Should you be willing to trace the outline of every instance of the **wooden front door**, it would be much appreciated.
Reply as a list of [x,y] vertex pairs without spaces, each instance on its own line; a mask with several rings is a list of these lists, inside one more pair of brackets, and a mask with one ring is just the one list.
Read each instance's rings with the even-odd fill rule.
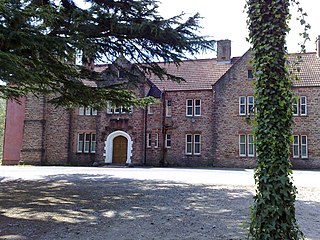
[[113,156],[112,163],[115,164],[125,164],[127,160],[127,150],[128,142],[126,138],[122,136],[117,136],[119,137],[114,138],[113,143]]

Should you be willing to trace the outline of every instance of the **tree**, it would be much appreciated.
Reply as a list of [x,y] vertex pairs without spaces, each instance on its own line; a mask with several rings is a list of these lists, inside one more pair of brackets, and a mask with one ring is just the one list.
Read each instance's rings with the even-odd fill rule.
[[[137,100],[133,92],[118,86],[104,86],[93,87],[89,84],[85,84],[83,80],[98,82],[104,80],[102,75],[92,70],[91,65],[94,61],[103,62],[113,62],[118,56],[123,56],[140,68],[144,74],[153,73],[159,77],[178,81],[183,80],[167,73],[165,69],[154,63],[155,60],[160,61],[179,63],[189,55],[196,54],[203,50],[213,49],[216,42],[197,35],[200,16],[197,14],[183,21],[183,14],[167,19],[162,18],[157,11],[158,6],[156,0],[85,0],[89,5],[83,8],[75,4],[80,1],[66,0],[55,1],[51,0],[2,0],[0,6],[0,79],[7,84],[0,86],[1,97],[17,99],[30,93],[35,94],[50,94],[55,96],[52,102],[59,105],[71,106],[78,105],[88,105],[105,108],[106,100],[125,102],[131,104]],[[84,66],[74,65],[76,53],[81,53]],[[127,70],[127,76],[134,82],[138,82],[138,77],[131,75]],[[117,66],[120,70],[122,66]]]
[[256,107],[257,110],[255,132],[256,136],[257,166],[255,170],[255,177],[257,188],[251,212],[251,222],[249,236],[250,239],[268,240],[273,239],[279,240],[283,239],[299,239],[303,238],[303,234],[298,228],[295,216],[295,205],[296,189],[292,182],[292,175],[291,164],[289,158],[290,154],[291,128],[293,122],[292,117],[292,97],[290,74],[286,64],[286,58],[287,50],[285,46],[286,41],[285,38],[289,30],[287,22],[290,17],[289,10],[290,2],[295,2],[288,0],[247,0],[248,9],[249,37],[252,45],[253,63],[256,81],[255,85]]

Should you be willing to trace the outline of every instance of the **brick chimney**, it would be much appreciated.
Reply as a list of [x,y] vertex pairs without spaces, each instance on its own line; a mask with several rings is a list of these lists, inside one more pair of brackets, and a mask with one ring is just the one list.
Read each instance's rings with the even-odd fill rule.
[[230,62],[231,58],[231,40],[225,39],[227,40],[221,40],[217,41],[217,61],[220,62]]

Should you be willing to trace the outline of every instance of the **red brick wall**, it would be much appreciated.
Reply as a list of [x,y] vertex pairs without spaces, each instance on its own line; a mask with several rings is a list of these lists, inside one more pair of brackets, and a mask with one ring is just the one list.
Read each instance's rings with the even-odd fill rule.
[[[251,130],[251,125],[247,123],[246,116],[239,116],[239,96],[253,96],[254,91],[251,82],[247,77],[247,70],[251,68],[249,64],[249,53],[247,53],[213,86],[214,94],[214,111],[213,115],[214,123],[214,165],[226,167],[254,167],[256,163],[255,158],[249,157],[239,157],[239,134],[250,134]],[[320,87],[315,87],[309,88],[305,87],[303,88],[294,88],[293,90],[297,96],[307,96],[307,100],[308,116],[302,116],[294,117],[295,123],[293,127],[293,134],[308,136],[308,159],[291,159],[295,168],[320,168],[320,152],[319,148],[320,142],[320,130],[318,126],[320,126],[320,110],[319,105]]]
[[9,100],[7,101],[6,112],[5,130],[4,135],[3,157],[2,164],[9,165],[18,164],[20,160],[20,153],[22,146],[23,129],[24,125],[25,111],[25,98],[21,98],[19,103]]
[[[171,134],[172,142],[172,147],[165,150],[165,164],[183,166],[212,166],[213,156],[213,126],[212,111],[213,107],[212,100],[212,90],[201,90],[195,91],[182,91],[166,92],[165,99],[170,99],[172,102],[172,117],[165,117],[165,124],[168,126],[166,130],[167,133]],[[201,155],[185,155],[185,142],[186,134],[201,134]],[[201,99],[201,116],[187,117],[186,114],[186,99]]]

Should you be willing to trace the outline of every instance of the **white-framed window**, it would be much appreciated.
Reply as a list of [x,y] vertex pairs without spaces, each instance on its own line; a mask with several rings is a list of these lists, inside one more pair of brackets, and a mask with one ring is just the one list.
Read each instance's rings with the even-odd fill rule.
[[300,154],[299,141],[299,137],[298,135],[294,135],[293,138],[293,158],[299,158]]
[[305,135],[294,135],[293,138],[293,148],[292,152],[293,158],[308,158],[308,143],[307,136]]
[[250,134],[247,135],[248,147],[248,157],[254,157],[255,151],[254,136]]
[[96,145],[96,134],[94,133],[78,133],[77,136],[77,153],[95,153]]
[[92,133],[91,136],[91,140],[90,151],[91,153],[95,153],[96,145],[96,134]]
[[253,134],[239,134],[239,156],[242,157],[255,157],[256,152],[255,151],[255,138]]
[[165,147],[167,148],[171,148],[171,142],[172,138],[171,140],[171,134],[166,134],[165,137]]
[[292,104],[293,112],[293,116],[298,116],[299,114],[299,108],[298,101],[299,101],[297,97],[294,97],[292,101],[293,101]]
[[186,141],[185,152],[187,155],[191,155],[192,153],[192,134],[186,134]]
[[152,144],[152,138],[151,133],[147,133],[147,148],[151,148]]
[[89,153],[90,149],[90,142],[91,138],[90,134],[86,134],[88,133],[84,134],[85,138],[84,136],[84,147],[83,152],[85,153]]
[[199,99],[187,99],[186,102],[186,116],[201,116],[201,100]]
[[299,116],[300,113],[300,116],[307,116],[307,97],[305,96],[301,96],[299,97],[293,97],[292,103],[293,111],[293,116]]
[[250,115],[254,114],[254,97],[252,96],[248,96],[247,99],[247,104],[248,108],[247,112],[249,116]]
[[85,111],[84,109],[86,108],[83,107],[79,107],[79,115],[84,115]]
[[153,105],[149,104],[147,107],[147,114],[150,115],[154,114],[153,107]]
[[301,158],[308,158],[308,149],[307,136],[305,135],[301,135]]
[[171,117],[172,115],[172,101],[169,99],[167,99],[166,102],[166,117]]
[[201,100],[199,99],[195,99],[194,102],[194,116],[201,116]]
[[158,148],[159,146],[159,135],[157,134],[155,134],[155,146],[153,147]]
[[193,116],[193,100],[191,99],[187,99],[186,102],[186,116]]
[[239,99],[239,115],[243,116],[248,115],[253,115],[254,113],[255,106],[254,105],[254,96],[240,96]]
[[96,109],[92,109],[92,110],[91,114],[95,116],[96,114],[97,116],[97,110]]
[[83,146],[84,134],[78,134],[77,139],[77,152],[80,153],[83,151]]
[[244,157],[242,156],[246,156],[246,135],[242,134],[240,134],[239,137],[239,156]]
[[185,154],[188,155],[200,155],[201,153],[201,135],[199,134],[186,134],[185,143]]
[[307,97],[305,96],[301,96],[300,99],[300,115],[302,116],[306,116],[307,114]]
[[88,116],[93,115],[97,115],[97,110],[93,108],[89,107],[79,107],[79,112],[78,110],[79,115],[84,115]]
[[246,115],[246,97],[244,96],[240,96],[239,99],[239,115]]
[[112,104],[109,100],[107,103],[107,114],[123,114],[132,113],[133,109],[132,106],[128,107],[127,108],[122,106],[118,106],[112,105]]
[[194,154],[196,155],[200,155],[201,153],[201,135],[199,134],[194,134]]

